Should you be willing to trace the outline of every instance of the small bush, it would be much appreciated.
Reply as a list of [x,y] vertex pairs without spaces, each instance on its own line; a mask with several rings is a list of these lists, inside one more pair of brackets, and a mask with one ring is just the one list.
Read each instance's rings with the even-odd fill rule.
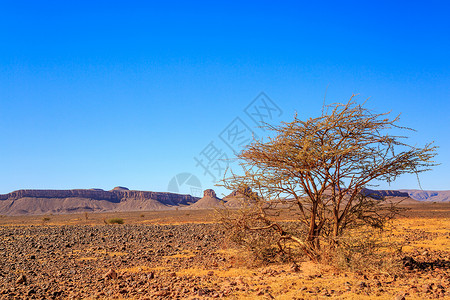
[[50,217],[44,217],[41,219],[42,223],[43,224],[44,224],[49,221],[50,221]]
[[112,218],[108,220],[107,223],[112,224],[123,224],[124,222],[125,221],[121,218]]
[[362,230],[350,232],[340,238],[339,243],[333,246],[328,242],[323,249],[321,259],[323,263],[330,265],[342,270],[357,272],[365,274],[376,273],[398,274],[401,270],[401,263],[398,250],[400,244],[383,239],[385,232],[373,230]]
[[[254,222],[249,226],[232,226],[235,224],[224,223],[222,218],[222,225],[224,230],[227,243],[241,247],[248,252],[247,255],[251,256],[251,260],[255,266],[264,265],[271,263],[283,263],[302,259],[304,254],[295,244],[280,239],[278,235],[266,230],[249,230],[249,227],[262,227],[265,225]],[[303,226],[297,222],[284,222],[287,234],[298,234],[298,232],[303,230]],[[237,212],[230,212],[229,213],[234,214]],[[235,219],[234,221],[239,221]]]

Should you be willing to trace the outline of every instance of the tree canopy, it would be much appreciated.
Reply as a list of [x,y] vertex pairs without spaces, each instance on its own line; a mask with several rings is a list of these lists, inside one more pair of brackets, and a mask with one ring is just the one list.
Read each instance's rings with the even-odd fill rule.
[[[387,210],[383,215],[378,207],[383,202],[361,192],[376,180],[390,183],[403,174],[413,173],[418,174],[431,169],[435,164],[433,160],[436,154],[436,147],[431,142],[420,148],[406,143],[406,136],[393,133],[413,130],[398,125],[399,116],[391,117],[389,113],[374,113],[356,102],[353,95],[347,103],[324,106],[321,116],[302,121],[296,116],[292,122],[284,122],[277,126],[265,125],[273,134],[267,141],[256,140],[237,156],[244,171],[242,175],[232,174],[224,180],[223,186],[231,190],[239,190],[252,208],[228,224],[237,224],[246,230],[272,230],[279,234],[280,239],[291,239],[302,245],[307,253],[312,257],[316,256],[320,246],[320,238],[325,236],[336,240],[348,227],[366,225],[382,227],[384,221],[395,214],[395,209]],[[299,220],[307,228],[302,236],[290,235],[268,214],[274,203],[283,203],[294,205]]]

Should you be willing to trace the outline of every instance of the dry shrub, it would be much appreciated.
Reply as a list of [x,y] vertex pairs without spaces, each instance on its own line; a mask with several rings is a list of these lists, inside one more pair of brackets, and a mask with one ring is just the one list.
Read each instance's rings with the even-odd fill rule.
[[378,230],[371,228],[358,228],[360,229],[350,231],[340,237],[338,241],[330,241],[323,244],[321,258],[321,262],[335,267],[341,270],[355,272],[365,274],[384,273],[382,274],[397,275],[400,273],[402,267],[400,253],[401,248],[397,242],[390,241],[386,239],[386,231],[382,230]]
[[112,218],[108,220],[107,223],[112,224],[124,224],[124,220],[121,218]]
[[234,240],[237,244],[242,245],[244,249],[246,249],[248,253],[252,258],[253,261],[257,264],[276,262],[281,259],[280,254],[280,249],[278,248],[276,239],[273,238],[273,235],[269,234],[266,232],[248,232],[244,234],[239,234],[234,236]]
[[[400,253],[396,250],[400,249],[398,242],[394,242],[387,239],[391,230],[390,222],[384,219],[383,226],[376,228],[369,225],[352,228],[339,237],[335,238],[324,236],[320,237],[320,248],[316,262],[334,267],[341,270],[368,274],[373,273],[398,274],[401,269],[401,260]],[[303,249],[299,244],[287,239],[282,239],[275,229],[253,230],[253,228],[262,228],[265,224],[260,220],[248,218],[248,213],[243,209],[238,210],[219,210],[217,216],[224,229],[224,236],[229,242],[228,246],[240,247],[242,257],[247,257],[247,261],[252,261],[255,266],[271,263],[279,263],[295,261],[304,261],[310,259]],[[284,235],[303,236],[307,230],[304,224],[294,221],[277,223],[283,228]]]
[[[258,228],[265,225],[259,220],[246,217],[248,212],[244,209],[238,210],[217,210],[216,218],[224,231],[225,243],[233,247],[238,247],[241,251],[243,256],[248,257],[247,261],[251,261],[254,266],[270,263],[277,263],[297,260],[303,253],[299,247],[288,241],[281,239],[275,229],[271,230],[256,230],[253,228]],[[297,222],[282,222],[286,230],[286,234],[297,234],[301,231],[304,231],[304,227]]]
[[42,223],[43,224],[44,224],[50,221],[52,219],[49,217],[44,217],[41,219]]
[[252,232],[244,230],[236,230],[234,228],[227,228],[225,238],[225,243],[227,244],[227,248],[236,249],[234,257],[235,262],[239,262],[238,264],[242,266],[251,267],[258,266],[262,264],[276,261],[277,255],[277,250],[276,241],[271,234],[264,232]]

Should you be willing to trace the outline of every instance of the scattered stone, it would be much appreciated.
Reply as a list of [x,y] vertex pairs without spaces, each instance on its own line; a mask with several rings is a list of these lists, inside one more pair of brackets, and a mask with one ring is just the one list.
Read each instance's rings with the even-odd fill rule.
[[299,272],[300,270],[299,266],[294,262],[291,266],[290,268],[291,272]]
[[156,292],[153,294],[155,296],[164,297],[169,295],[170,293],[169,291],[165,290],[161,290]]
[[147,276],[148,280],[149,278],[150,280],[155,278],[155,276],[154,272],[150,272]]
[[28,281],[27,280],[26,276],[22,274],[22,275],[19,276],[16,281],[17,284],[24,284]]
[[[235,298],[243,296],[268,299],[298,292],[296,298],[345,297],[346,289],[365,298],[384,296],[394,290],[407,289],[394,297],[411,297],[419,299],[444,298],[449,297],[449,253],[441,250],[428,250],[428,256],[422,256],[423,249],[416,254],[409,252],[410,257],[404,257],[402,264],[411,266],[412,270],[404,273],[395,280],[389,275],[365,276],[333,271],[324,271],[322,278],[332,280],[333,276],[346,277],[346,284],[325,286],[319,281],[312,287],[303,286],[302,281],[319,279],[315,272],[307,272],[299,265],[292,263],[282,266],[272,265],[251,270],[254,280],[239,276],[221,277],[219,273],[236,267],[237,257],[217,252],[224,243],[219,239],[224,233],[214,225],[203,224],[161,225],[137,225],[127,224],[123,226],[20,226],[0,227],[0,299],[118,299],[122,298],[141,299],[178,299]],[[298,274],[299,281],[272,292],[267,277],[276,276],[279,281],[294,275],[301,268],[306,274]],[[182,269],[203,269],[204,275],[196,274],[186,275]],[[22,280],[20,275],[21,270],[26,270]]]
[[108,272],[105,273],[103,277],[105,279],[117,279],[118,277],[118,275],[116,271],[112,269],[109,269]]
[[366,288],[367,286],[366,282],[362,281],[360,282],[359,282],[357,286],[360,288]]
[[432,284],[426,284],[422,285],[422,291],[426,293],[432,290]]
[[36,290],[34,288],[30,288],[27,293],[28,296],[31,296],[32,294],[36,294]]

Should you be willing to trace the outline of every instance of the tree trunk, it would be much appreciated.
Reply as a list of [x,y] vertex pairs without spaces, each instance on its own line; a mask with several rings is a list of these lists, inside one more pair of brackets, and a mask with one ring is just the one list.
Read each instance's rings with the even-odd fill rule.
[[336,238],[339,234],[339,224],[340,226],[339,217],[339,211],[335,208],[333,208],[334,217],[333,232],[333,238]]
[[310,223],[309,230],[307,240],[307,242],[309,246],[309,251],[312,252],[308,255],[311,257],[314,257],[314,260],[317,260],[319,256],[318,251],[319,248],[318,233],[317,231],[318,227],[316,223],[317,211],[317,203],[313,203],[312,210],[311,208]]
[[308,235],[307,241],[311,243],[314,241],[316,230],[316,218],[317,206],[314,202],[312,209],[311,208],[310,223]]

